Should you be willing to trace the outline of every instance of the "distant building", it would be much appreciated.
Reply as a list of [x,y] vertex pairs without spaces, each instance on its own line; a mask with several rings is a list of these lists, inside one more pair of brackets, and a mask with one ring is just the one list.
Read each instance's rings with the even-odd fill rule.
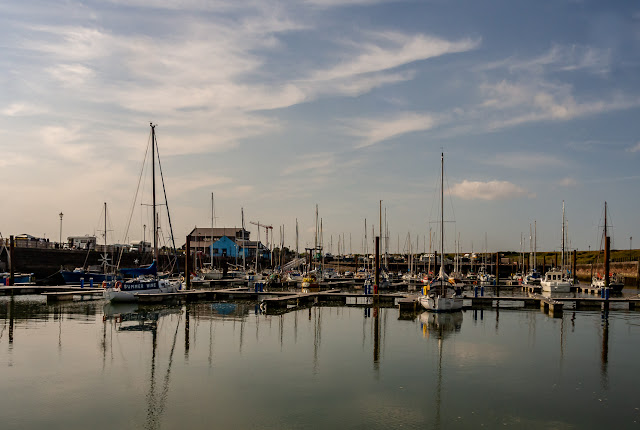
[[76,249],[96,249],[97,240],[95,236],[84,235],[86,236],[72,236],[67,238],[69,248]]
[[14,237],[14,246],[18,247],[41,248],[49,248],[51,247],[48,239],[35,237],[31,235],[27,234],[22,234]]
[[261,242],[250,241],[240,242],[226,236],[224,236],[212,244],[210,248],[207,252],[215,258],[217,257],[242,258],[243,253],[246,259],[253,259],[256,254],[256,248],[258,251],[261,259],[270,259],[270,253],[267,247]]
[[242,247],[243,240],[247,243],[250,239],[250,232],[241,228],[200,228],[196,227],[191,231],[187,237],[191,250],[197,252],[206,253],[208,254],[212,245],[223,237],[226,237],[237,243]]

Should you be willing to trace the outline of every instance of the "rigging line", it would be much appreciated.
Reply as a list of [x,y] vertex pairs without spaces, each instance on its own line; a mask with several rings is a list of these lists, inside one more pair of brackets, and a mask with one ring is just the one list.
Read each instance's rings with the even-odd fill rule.
[[[124,238],[126,238],[128,234],[132,219],[135,208],[135,204],[137,200],[137,196],[138,196],[146,162],[149,150],[150,145],[147,144],[145,155],[143,160],[139,178],[135,194],[132,202],[130,211],[129,218],[125,231]],[[123,254],[124,248],[119,251],[118,261],[115,267],[119,268]],[[151,138],[151,132],[149,135],[149,141]]]
[[163,188],[163,192],[165,200],[165,204],[167,208],[167,215],[169,224],[170,232],[170,237],[172,242],[174,254],[178,253],[177,252],[173,232],[168,202],[165,185],[164,180],[163,172],[160,159],[159,148],[157,142],[157,135],[155,144],[156,148],[156,152],[158,160],[158,164],[160,172],[162,186]]

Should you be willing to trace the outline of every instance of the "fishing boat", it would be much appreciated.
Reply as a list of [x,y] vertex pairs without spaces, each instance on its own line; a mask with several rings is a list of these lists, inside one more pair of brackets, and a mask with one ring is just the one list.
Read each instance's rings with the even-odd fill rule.
[[567,279],[564,272],[558,268],[553,268],[545,273],[544,277],[539,281],[543,291],[547,292],[558,293],[565,293],[569,292],[572,285],[571,281]]
[[[123,279],[105,285],[104,294],[105,298],[112,302],[129,302],[138,301],[138,294],[160,294],[177,292],[181,287],[180,281],[170,280],[167,276],[169,275],[159,276],[157,264],[159,258],[158,235],[158,219],[156,199],[156,190],[155,171],[157,144],[154,124],[150,124],[151,128],[151,137],[150,141],[151,147],[152,183],[153,232],[154,240],[153,247],[154,259],[150,266],[135,268],[125,268],[119,269]],[[166,191],[165,193],[165,204],[168,212],[168,205],[166,201]],[[173,240],[173,234],[171,236]]]
[[428,311],[435,312],[450,312],[462,309],[463,300],[458,290],[454,289],[448,281],[448,277],[445,273],[444,268],[445,257],[444,248],[444,157],[442,152],[441,157],[441,193],[440,197],[441,209],[441,235],[440,239],[441,251],[440,249],[441,261],[440,268],[438,277],[429,284],[423,288],[424,293],[418,300],[422,307]]
[[619,277],[614,273],[610,273],[610,238],[607,232],[607,204],[605,200],[604,211],[604,224],[600,250],[598,257],[599,260],[602,253],[604,261],[602,271],[597,272],[592,276],[591,287],[600,289],[605,288],[609,288],[612,292],[621,293],[624,287],[624,282],[623,278]]
[[[33,279],[34,273],[14,273],[14,285],[21,284],[29,284],[33,283]],[[0,274],[0,285],[8,285],[10,278],[10,272],[4,272]]]

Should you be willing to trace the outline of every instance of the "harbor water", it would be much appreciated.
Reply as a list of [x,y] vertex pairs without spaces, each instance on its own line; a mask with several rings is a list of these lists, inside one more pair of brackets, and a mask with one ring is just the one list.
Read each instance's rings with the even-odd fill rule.
[[295,429],[334,428],[357,429],[424,428],[640,428],[640,312],[622,309],[583,311],[565,310],[561,318],[553,318],[539,310],[506,307],[441,314],[400,315],[396,308],[367,308],[360,306],[316,306],[274,315],[263,314],[257,303],[227,303],[205,302],[172,306],[109,305],[102,300],[48,305],[39,296],[0,297],[0,413],[3,429],[135,428],[148,429],[172,428]]

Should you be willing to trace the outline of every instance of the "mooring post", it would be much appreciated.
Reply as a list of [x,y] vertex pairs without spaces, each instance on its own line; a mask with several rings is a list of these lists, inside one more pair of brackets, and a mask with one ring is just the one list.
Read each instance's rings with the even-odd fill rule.
[[186,241],[185,263],[185,271],[186,289],[189,290],[191,286],[190,269],[190,254],[191,250],[190,243],[190,238],[191,237],[187,236]]
[[[12,286],[14,285],[15,274],[14,267],[15,265],[14,260],[15,262],[14,255],[14,236],[10,234],[10,246],[9,255],[10,265],[9,263],[10,268],[9,285]],[[12,293],[13,295],[13,291],[12,289]]]
[[636,288],[639,289],[640,289],[640,258],[636,263],[637,268],[636,273]]
[[574,249],[573,251],[572,260],[572,274],[574,281],[574,286],[577,282],[578,284],[577,269],[577,250]]
[[500,282],[500,278],[499,274],[500,270],[500,253],[498,252],[496,252],[496,268],[495,272],[496,280],[496,286],[497,292],[499,287]]

